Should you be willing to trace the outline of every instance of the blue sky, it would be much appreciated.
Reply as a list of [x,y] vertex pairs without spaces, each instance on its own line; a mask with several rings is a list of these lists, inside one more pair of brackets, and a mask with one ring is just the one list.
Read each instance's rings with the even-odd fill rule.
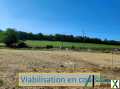
[[18,30],[30,32],[37,33],[41,32],[45,34],[53,34],[58,33],[65,34],[82,35],[82,31],[84,31],[86,35],[92,37],[96,37],[104,39],[107,38],[107,39],[120,40],[120,0],[0,0],[0,28],[4,30],[4,29],[9,27],[14,28],[15,28]]

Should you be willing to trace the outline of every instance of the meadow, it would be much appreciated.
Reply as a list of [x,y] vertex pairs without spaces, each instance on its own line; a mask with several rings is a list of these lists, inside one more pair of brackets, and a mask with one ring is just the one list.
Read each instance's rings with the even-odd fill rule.
[[26,44],[31,47],[47,47],[45,46],[50,45],[56,48],[59,47],[69,48],[73,48],[80,49],[78,48],[83,49],[93,49],[100,50],[109,49],[107,50],[115,48],[120,48],[120,44],[119,46],[113,45],[98,44],[88,43],[81,43],[67,42],[53,41],[36,41],[28,40],[24,42],[26,43]]

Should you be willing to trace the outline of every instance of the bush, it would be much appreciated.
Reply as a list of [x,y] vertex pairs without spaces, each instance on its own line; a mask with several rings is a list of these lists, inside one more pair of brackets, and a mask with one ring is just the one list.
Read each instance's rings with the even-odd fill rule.
[[46,45],[47,50],[48,49],[53,48],[53,46],[51,45]]
[[71,49],[75,49],[75,45],[74,47],[72,44]]
[[27,48],[28,47],[26,43],[22,42],[20,42],[17,44],[17,48]]

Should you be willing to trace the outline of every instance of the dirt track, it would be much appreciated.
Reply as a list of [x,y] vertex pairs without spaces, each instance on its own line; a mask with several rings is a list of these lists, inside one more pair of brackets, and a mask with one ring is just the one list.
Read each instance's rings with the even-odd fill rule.
[[[9,87],[16,87],[16,82],[18,82],[16,73],[17,74],[19,72],[99,72],[104,73],[104,75],[109,77],[110,78],[115,78],[120,79],[119,74],[120,76],[120,54],[115,54],[112,56],[111,53],[96,53],[82,52],[64,51],[50,51],[26,50],[18,50],[4,49],[0,49],[0,79],[3,79],[4,81],[4,85],[0,88],[1,89],[5,89],[3,88],[2,87],[7,87],[8,89],[12,89]],[[66,87],[60,88],[61,87],[56,88],[54,87],[54,89],[78,89],[80,88],[64,88]],[[113,68],[116,69],[117,67],[117,70],[113,71],[111,71],[112,63],[112,59],[113,57]],[[44,89],[53,89],[53,88],[47,87]],[[41,88],[36,88],[39,89]],[[32,89],[34,89],[33,87]]]

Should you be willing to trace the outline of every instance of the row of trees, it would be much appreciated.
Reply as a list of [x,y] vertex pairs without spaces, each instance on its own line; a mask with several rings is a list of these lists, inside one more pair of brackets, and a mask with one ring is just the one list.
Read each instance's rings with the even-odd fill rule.
[[61,34],[49,35],[45,35],[41,33],[36,34],[24,32],[22,31],[17,31],[17,35],[20,40],[41,40],[56,41],[60,41],[71,42],[75,42],[90,43],[102,44],[115,45],[120,45],[120,41],[108,40],[107,39],[103,40],[102,40],[98,38],[92,38],[85,36],[79,36],[67,35]]
[[60,41],[71,42],[75,42],[90,43],[102,44],[115,45],[120,45],[120,41],[108,40],[103,40],[96,38],[92,38],[85,36],[79,36],[67,35],[61,34],[49,35],[45,35],[41,33],[36,34],[24,32],[22,31],[16,31],[15,29],[7,28],[9,29],[5,29],[7,30],[5,31],[0,30],[0,41],[2,41],[8,46],[10,46],[11,42],[13,44],[18,42],[18,40],[24,40],[22,41],[29,40],[41,40],[56,41]]

